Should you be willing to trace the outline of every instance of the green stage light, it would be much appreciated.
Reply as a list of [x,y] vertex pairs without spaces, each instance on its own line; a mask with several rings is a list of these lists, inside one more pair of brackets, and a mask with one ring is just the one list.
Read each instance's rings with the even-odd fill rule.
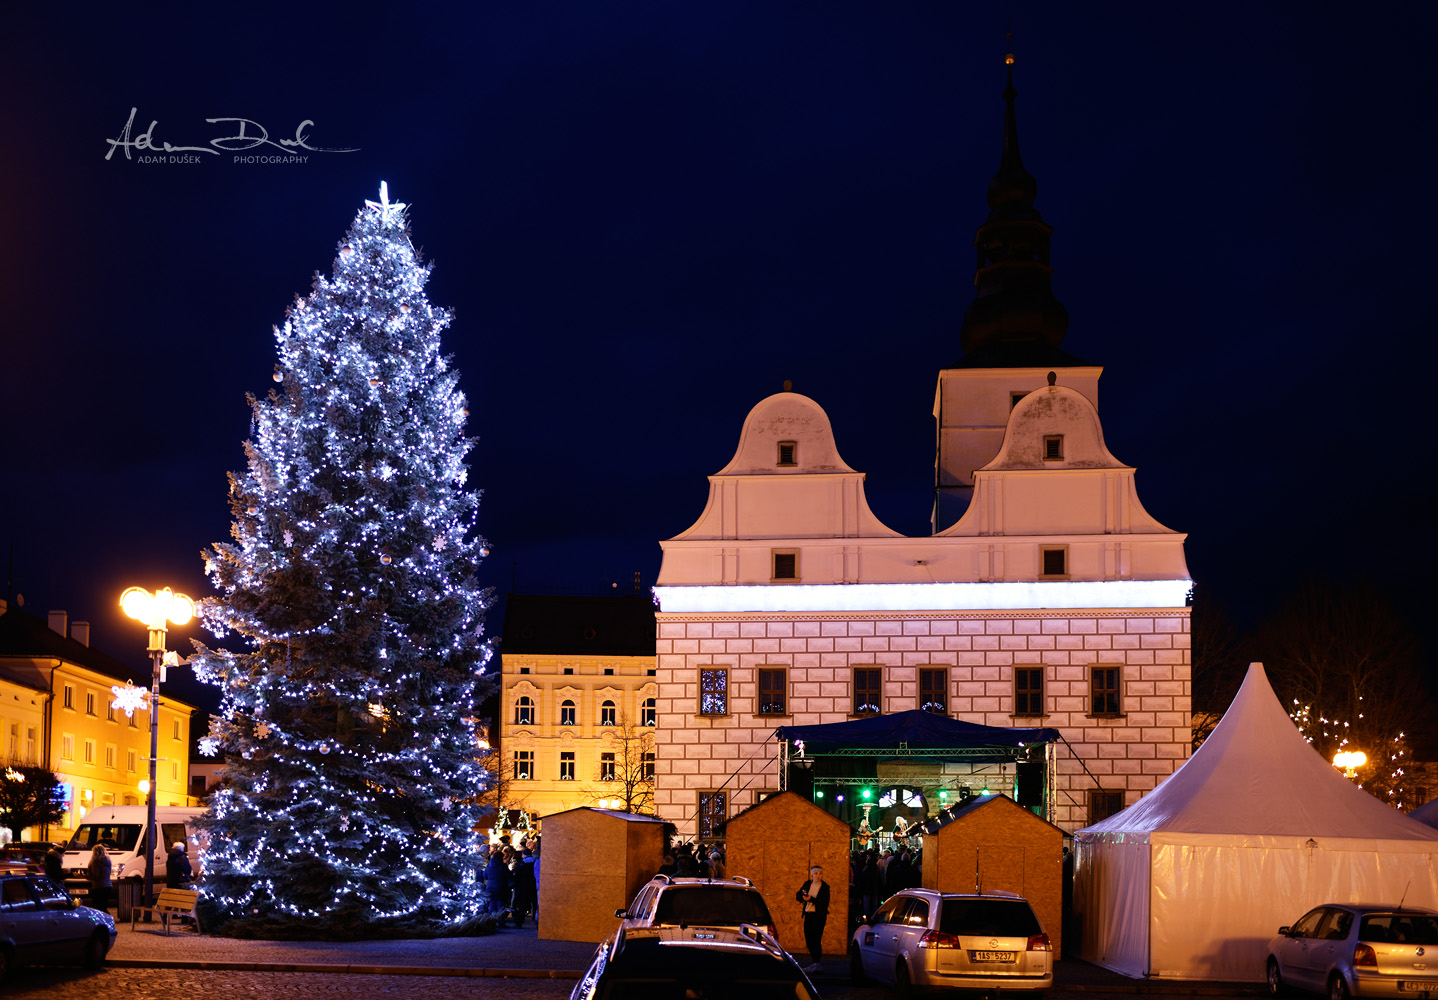
[[938,798],[941,800],[947,800],[949,796],[948,797],[948,792],[945,788],[938,791]]
[[825,792],[821,789],[815,789],[814,794],[815,799],[823,799],[825,796]]
[[872,789],[867,787],[861,788],[861,798],[867,801],[872,798]]

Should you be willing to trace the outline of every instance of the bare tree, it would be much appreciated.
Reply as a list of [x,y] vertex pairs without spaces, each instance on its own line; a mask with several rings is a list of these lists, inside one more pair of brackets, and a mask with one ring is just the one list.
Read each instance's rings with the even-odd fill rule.
[[1313,579],[1305,580],[1260,631],[1256,642],[1276,693],[1317,751],[1329,761],[1338,750],[1362,750],[1369,761],[1355,776],[1362,786],[1399,809],[1412,804],[1413,794],[1408,738],[1431,714],[1431,700],[1423,680],[1417,641],[1390,602],[1367,583]]
[[621,716],[614,727],[606,727],[602,735],[601,757],[593,785],[586,785],[585,792],[594,801],[617,800],[623,812],[648,813],[653,811],[655,744],[653,728],[637,726],[628,716]]
[[1240,648],[1239,633],[1232,623],[1227,607],[1213,595],[1209,587],[1195,586],[1191,614],[1192,747],[1196,750],[1212,731],[1228,708],[1245,675],[1246,664]]

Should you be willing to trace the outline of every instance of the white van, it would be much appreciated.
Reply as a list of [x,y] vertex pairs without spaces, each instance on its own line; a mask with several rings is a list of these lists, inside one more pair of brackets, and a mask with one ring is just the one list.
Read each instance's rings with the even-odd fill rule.
[[[85,892],[89,887],[88,867],[94,846],[98,843],[105,847],[112,865],[112,881],[143,879],[145,874],[144,834],[148,818],[146,805],[99,806],[90,811],[65,846],[63,865],[66,888]],[[165,883],[169,850],[175,842],[184,841],[194,875],[199,874],[199,845],[194,820],[205,811],[201,807],[156,807],[156,824],[160,832],[160,841],[154,854],[154,883],[162,888]]]

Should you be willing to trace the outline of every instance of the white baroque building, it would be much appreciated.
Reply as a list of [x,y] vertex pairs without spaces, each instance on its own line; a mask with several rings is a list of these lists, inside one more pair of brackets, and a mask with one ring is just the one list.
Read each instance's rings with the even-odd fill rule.
[[[907,538],[878,521],[865,500],[864,477],[841,459],[827,415],[816,401],[787,390],[758,402],[745,419],[734,458],[710,479],[709,503],[691,528],[664,543],[658,583],[656,811],[687,837],[715,835],[715,824],[784,785],[773,732],[778,726],[823,724],[918,708],[987,726],[1058,729],[1064,740],[1047,748],[1043,815],[1069,832],[1131,804],[1179,766],[1190,750],[1189,578],[1181,534],[1162,525],[1141,506],[1132,469],[1107,450],[1097,409],[1099,368],[1059,350],[1068,316],[1050,290],[1049,229],[1032,206],[1036,188],[1019,155],[1010,76],[1002,164],[988,191],[990,215],[978,231],[978,294],[961,331],[964,359],[939,373],[934,409],[938,427],[933,535]],[[930,788],[975,784],[1014,793],[1014,769],[942,764],[931,770]],[[921,784],[910,768],[903,783]]]

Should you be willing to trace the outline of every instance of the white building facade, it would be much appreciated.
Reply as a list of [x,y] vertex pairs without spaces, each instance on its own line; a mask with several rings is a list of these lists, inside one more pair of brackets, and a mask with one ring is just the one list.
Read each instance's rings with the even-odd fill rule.
[[[1064,739],[1048,749],[1044,814],[1069,832],[1131,804],[1179,766],[1191,750],[1188,576],[1181,535],[1147,514],[1135,490],[1135,471],[1108,452],[1097,410],[1098,367],[1059,351],[1068,316],[1049,291],[1048,228],[1031,208],[1035,186],[1019,159],[1010,80],[1002,167],[989,188],[990,219],[979,229],[978,295],[961,332],[964,360],[939,372],[934,408],[937,425],[933,535],[907,538],[882,524],[867,507],[863,476],[840,458],[827,415],[817,402],[787,390],[759,402],[745,419],[736,455],[710,482],[708,505],[692,528],[665,542],[658,583],[656,811],[685,837],[712,837],[719,822],[783,786],[774,729],[919,709],[990,726],[1058,729]],[[930,784],[973,783],[1014,794],[1014,767],[972,774],[946,766]]]

